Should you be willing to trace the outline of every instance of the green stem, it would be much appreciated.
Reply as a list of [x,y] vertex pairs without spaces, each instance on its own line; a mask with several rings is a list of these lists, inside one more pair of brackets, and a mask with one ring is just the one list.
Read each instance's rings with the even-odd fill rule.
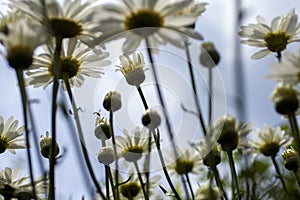
[[[153,133],[154,139],[158,152],[161,164],[162,165],[164,174],[171,189],[174,194],[176,199],[181,199],[176,190],[172,182],[166,167],[165,168],[165,163],[164,158],[161,151],[160,144],[160,139],[155,136],[155,131],[151,131],[150,134]],[[149,109],[148,108],[147,102],[143,93],[142,89],[139,87],[138,86],[138,91],[143,103],[145,110]],[[147,177],[147,172],[146,170],[147,184],[149,184],[149,177]],[[159,136],[159,129],[157,129],[157,132]],[[147,185],[147,192],[148,194],[148,189],[149,185]]]
[[190,192],[192,196],[192,200],[196,199],[195,198],[192,186],[188,173],[186,173],[185,175],[190,191]]
[[241,199],[240,195],[240,191],[239,188],[237,175],[234,162],[232,151],[227,151],[227,153],[229,161],[231,171],[232,179],[232,186],[233,198],[235,195],[235,189],[237,192],[237,197],[239,200]]
[[140,170],[138,165],[136,161],[134,161],[134,165],[138,175],[139,182],[140,182],[143,193],[144,196],[146,200],[150,199],[148,198],[147,197],[146,191],[144,185],[144,184]]
[[81,126],[78,113],[76,104],[74,99],[72,93],[69,81],[67,77],[63,77],[67,90],[70,102],[71,102],[72,106],[72,108],[76,125],[80,141],[81,147],[82,152],[90,175],[93,182],[98,192],[102,198],[103,199],[105,200],[106,199],[96,178],[91,164],[89,159],[87,150],[85,144],[85,142]]
[[286,186],[285,182],[282,176],[278,165],[276,161],[275,156],[272,156],[271,158],[277,174],[280,180],[282,185],[287,197],[289,197],[289,193]]
[[31,181],[32,192],[34,197],[34,199],[36,199],[36,195],[34,179],[31,154],[30,152],[30,148],[29,133],[28,127],[27,102],[27,96],[24,82],[23,71],[20,69],[16,69],[16,73],[19,85],[20,92],[22,101],[23,113],[24,122],[25,130],[25,135],[26,149],[28,161],[30,177]]
[[300,153],[300,145],[299,130],[298,124],[294,113],[289,115],[288,114],[288,118],[291,126],[292,132],[294,139],[296,147],[296,151],[297,151],[299,155]]
[[114,132],[113,123],[113,113],[112,109],[110,109],[109,114],[110,129],[110,133],[112,137],[113,148],[114,152],[115,162],[115,188],[114,186],[115,192],[115,199],[119,199],[119,182],[118,184],[119,178],[119,171],[118,158],[116,144],[115,136]]
[[212,118],[212,100],[213,96],[212,98],[213,93],[212,91],[213,85],[213,81],[212,68],[209,68],[208,71],[208,91],[209,89],[208,94],[208,123],[211,124]]
[[278,59],[278,63],[280,63],[281,62],[282,54],[281,52],[277,52],[276,58]]
[[191,79],[191,80],[193,91],[195,95],[194,96],[193,94],[196,105],[196,107],[200,123],[204,136],[208,135],[207,134],[207,133],[204,121],[202,112],[201,111],[200,102],[198,96],[197,88],[196,87],[195,78],[193,70],[193,67],[191,63],[191,60],[189,48],[187,42],[185,44],[186,55],[187,57],[187,62]]
[[297,175],[297,171],[293,171],[293,173],[297,181],[298,185],[298,189],[300,189],[300,179],[298,173]]
[[215,166],[214,168],[211,169],[213,172],[215,179],[217,185],[220,190],[222,191],[224,199],[227,200],[228,200],[228,198],[225,190],[224,190],[222,182],[221,182],[218,170]]

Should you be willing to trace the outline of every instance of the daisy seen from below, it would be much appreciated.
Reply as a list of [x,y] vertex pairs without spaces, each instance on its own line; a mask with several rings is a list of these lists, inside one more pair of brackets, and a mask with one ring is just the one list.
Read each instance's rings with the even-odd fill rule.
[[260,128],[253,132],[257,139],[250,139],[248,143],[250,148],[253,153],[255,159],[259,154],[261,154],[271,157],[275,157],[281,148],[284,148],[290,146],[292,142],[292,138],[283,130],[279,127],[273,128],[265,124],[262,130]]
[[[110,55],[106,52],[98,52],[97,56],[93,50],[82,43],[75,38],[72,38],[65,41],[65,46],[61,53],[59,65],[61,72],[58,78],[63,81],[63,88],[66,89],[66,84],[65,86],[64,80],[68,80],[71,87],[79,87],[83,85],[85,79],[84,76],[96,78],[100,78],[104,66],[110,65],[110,61],[105,59]],[[46,52],[34,57],[34,61],[32,65],[25,73],[29,76],[26,80],[27,84],[32,85],[35,87],[41,87],[45,88],[53,82],[53,78],[52,71],[53,64],[52,57],[53,59],[54,50],[52,46],[48,46],[44,48],[45,51]]]
[[25,18],[14,23],[7,24],[7,33],[3,32],[0,32],[0,40],[4,46],[7,51],[2,54],[6,54],[6,58],[10,66],[16,69],[25,69],[29,67],[32,63],[34,51],[37,47],[43,44],[46,40],[45,31],[42,27],[37,24],[32,22]]
[[[94,14],[93,5],[89,1],[85,1],[84,3],[80,0],[64,0],[62,4],[55,0],[46,0],[46,12],[48,16],[49,20],[49,24],[53,37],[70,38],[75,37],[79,39],[84,43],[89,44],[92,39],[99,36],[101,34],[94,30],[98,25],[91,20]],[[45,19],[42,6],[41,1],[33,0],[11,0],[10,7],[15,8],[25,13],[38,22],[43,24]]]
[[137,127],[132,130],[131,136],[126,130],[123,131],[125,136],[126,137],[120,136],[116,136],[116,139],[117,151],[121,157],[123,157],[126,161],[131,162],[135,162],[142,158],[143,154],[146,154],[148,151],[148,147],[149,141],[148,134],[149,130],[145,127],[141,128]]
[[3,13],[0,13],[1,18],[0,21],[0,32],[6,34],[7,36],[9,32],[8,27],[9,24],[13,24],[17,22],[22,19],[24,19],[25,15],[22,13],[16,10],[11,10],[13,11],[9,11],[5,16]]
[[271,67],[270,74],[267,75],[266,78],[272,79],[286,83],[294,85],[298,84],[300,81],[300,48],[299,48],[297,53],[293,53],[288,51],[284,53],[280,63],[275,63],[270,66]]
[[186,175],[191,173],[195,175],[199,175],[199,173],[203,170],[203,166],[201,156],[200,156],[198,151],[191,147],[187,147],[187,149],[183,150],[179,150],[178,155],[180,156],[169,166],[170,172],[170,173],[176,175],[174,174],[181,175]]
[[22,149],[26,148],[25,142],[25,138],[19,138],[22,137],[24,133],[24,126],[22,126],[18,128],[18,120],[14,120],[14,117],[12,116],[8,118],[6,122],[4,122],[4,120],[2,116],[0,116],[0,154],[5,152],[7,150],[14,154],[16,153],[15,149]]
[[157,47],[161,44],[170,43],[181,48],[183,46],[182,41],[184,41],[184,37],[188,36],[197,39],[202,39],[202,36],[198,33],[194,31],[194,29],[187,26],[194,24],[197,18],[197,16],[184,13],[179,13],[193,1],[189,0],[171,1],[159,0],[151,0],[153,1],[145,0],[138,1],[128,0],[120,0],[115,4],[105,4],[100,6],[98,15],[94,19],[100,24],[99,29],[104,34],[94,41],[94,45],[124,37],[126,40],[123,45],[123,51],[126,53],[131,52],[137,48],[143,39],[148,39],[150,47]]
[[117,66],[117,67],[116,71],[120,71],[124,76],[126,80],[127,83],[134,86],[139,87],[141,83],[145,80],[145,67],[144,69],[145,64],[144,57],[142,53],[133,53],[132,56],[132,58],[129,57],[129,55],[122,55],[119,57],[120,61],[120,66]]
[[241,26],[241,30],[239,33],[240,36],[245,39],[241,40],[241,43],[256,47],[264,48],[258,52],[253,54],[251,58],[255,59],[259,59],[263,57],[272,53],[276,53],[279,60],[281,56],[281,52],[285,50],[288,44],[294,42],[299,42],[300,40],[298,36],[300,32],[300,23],[297,23],[297,16],[293,8],[289,13],[277,17],[273,19],[270,27],[267,23],[265,19],[261,16],[257,16],[256,21],[257,19],[258,24],[250,24],[246,26]]
[[218,119],[213,126],[213,129],[214,135],[219,135],[219,138],[217,142],[219,143],[224,151],[232,151],[239,147],[247,146],[247,142],[246,139],[251,130],[252,125],[249,123],[241,122],[237,122],[235,117],[225,114],[225,115]]
[[[14,199],[30,199],[33,197],[29,175],[30,174],[26,174],[20,177],[20,174],[21,168],[17,168],[13,169],[6,167],[5,169],[0,171],[0,194],[9,199],[13,198]],[[45,181],[43,177],[40,177],[35,179],[35,190],[38,197],[38,199],[42,199],[47,193],[47,189],[48,185],[47,181]]]

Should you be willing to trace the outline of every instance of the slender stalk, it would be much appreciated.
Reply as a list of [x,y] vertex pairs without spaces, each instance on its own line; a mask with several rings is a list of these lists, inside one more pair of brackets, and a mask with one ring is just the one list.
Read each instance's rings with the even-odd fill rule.
[[[172,182],[166,167],[163,155],[162,154],[160,146],[160,139],[155,136],[155,131],[151,131],[150,134],[153,133],[154,140],[157,148],[161,164],[162,165],[164,174],[171,189],[174,194],[176,199],[181,199],[176,190]],[[138,89],[137,87],[138,91],[143,103],[145,110],[149,109],[148,108],[148,105],[142,90],[139,86]],[[147,186],[147,194],[149,190],[149,177],[147,172],[146,170]],[[159,129],[157,129],[158,134],[159,136]],[[149,145],[151,145],[150,142]],[[151,137],[150,135],[149,137]]]
[[[58,79],[61,70],[59,66],[60,60],[60,55],[62,47],[62,38],[60,37],[56,37],[56,43],[54,55],[54,63],[52,68],[53,80],[52,102],[51,121],[52,138],[51,149],[55,149],[56,139],[56,121],[57,103],[56,103],[59,84]],[[48,199],[51,200],[55,200],[55,190],[54,192],[55,184],[55,161],[56,163],[55,155],[55,151],[51,151],[51,156],[49,170],[49,194]]]
[[237,191],[237,199],[241,200],[239,187],[238,182],[238,180],[235,167],[232,151],[227,151],[227,153],[229,161],[231,171],[232,179],[232,185],[233,197],[236,196],[235,194],[235,190]]
[[119,172],[118,168],[119,169],[117,153],[116,143],[114,131],[113,124],[113,113],[112,109],[110,109],[109,114],[110,129],[110,133],[112,137],[112,141],[113,145],[114,155],[116,160],[115,161],[115,188],[114,186],[115,192],[115,196],[116,194],[115,198],[118,199],[119,199],[119,182],[118,184],[119,176]]
[[272,156],[271,158],[277,174],[280,180],[282,185],[287,197],[289,197],[289,193],[286,186],[285,182],[282,176],[278,165],[276,161],[275,156]]
[[213,85],[213,79],[212,68],[208,68],[208,91],[209,89],[208,96],[208,123],[211,124],[212,120],[212,105],[213,99],[212,101],[213,95],[213,89],[212,91]]
[[25,135],[26,149],[28,161],[30,177],[31,181],[32,191],[34,198],[35,199],[36,199],[36,195],[34,179],[32,163],[32,160],[30,150],[30,143],[29,136],[28,123],[27,102],[27,96],[24,82],[23,71],[20,69],[16,69],[16,73],[19,85],[20,92],[22,101],[23,113],[24,122],[25,130]]
[[290,115],[288,115],[289,122],[291,126],[292,132],[294,139],[296,147],[296,151],[297,151],[299,155],[300,153],[300,145],[299,130],[298,124],[294,113]]
[[143,194],[146,200],[150,199],[148,198],[147,197],[146,191],[144,186],[145,185],[142,178],[142,174],[141,173],[138,165],[136,161],[133,162],[138,175],[138,178],[141,185]]
[[[106,198],[109,199],[110,197],[109,190],[110,192],[109,187],[109,181],[110,183],[109,174],[110,169],[109,166],[105,165],[104,168],[105,166],[105,178],[106,194]],[[105,140],[101,140],[102,144],[102,147],[106,147],[106,143]],[[112,186],[112,190],[114,190],[113,188]]]
[[67,91],[71,104],[72,104],[72,108],[76,125],[78,134],[79,136],[81,147],[81,148],[89,173],[96,188],[101,197],[105,200],[106,199],[96,178],[91,164],[89,159],[87,150],[85,146],[85,142],[81,126],[79,118],[76,104],[74,99],[72,93],[69,81],[67,77],[63,77],[65,85],[66,85]]
[[300,179],[298,173],[297,175],[297,171],[293,171],[293,173],[297,181],[298,185],[298,189],[300,189]]
[[207,134],[207,133],[204,121],[202,112],[201,111],[200,102],[198,96],[197,88],[196,87],[195,78],[193,70],[193,67],[191,63],[191,58],[189,48],[187,42],[185,44],[186,55],[187,57],[187,62],[191,79],[192,86],[194,94],[194,98],[196,105],[196,107],[200,123],[204,136],[208,135]]
[[188,173],[186,173],[185,176],[189,187],[192,198],[192,200],[195,200],[195,198],[192,186]]
[[215,179],[217,185],[220,190],[222,191],[224,199],[227,200],[228,200],[228,198],[226,192],[220,179],[219,173],[216,167],[215,167],[211,169],[213,172]]
[[281,52],[277,52],[276,58],[278,59],[278,63],[280,63],[281,62],[282,54]]

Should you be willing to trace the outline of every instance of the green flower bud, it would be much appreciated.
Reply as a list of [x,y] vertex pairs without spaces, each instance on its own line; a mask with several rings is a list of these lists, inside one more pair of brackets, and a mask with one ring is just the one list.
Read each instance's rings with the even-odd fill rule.
[[[46,135],[47,136],[42,136],[40,142],[40,147],[42,156],[46,158],[51,159],[51,153],[52,155],[51,149],[52,143],[52,139],[53,138],[49,137],[49,133],[47,130]],[[55,143],[55,147],[54,154],[55,158],[59,153],[59,147],[57,143]]]
[[208,42],[201,44],[202,50],[200,56],[200,63],[206,67],[207,67],[211,68],[216,66],[219,62],[220,60],[220,56],[218,52],[215,48],[213,43],[209,42]]
[[120,109],[122,105],[121,102],[121,96],[119,92],[115,91],[111,91],[109,92],[105,95],[105,97],[103,103],[103,107],[108,111],[112,110],[112,112],[114,112]]

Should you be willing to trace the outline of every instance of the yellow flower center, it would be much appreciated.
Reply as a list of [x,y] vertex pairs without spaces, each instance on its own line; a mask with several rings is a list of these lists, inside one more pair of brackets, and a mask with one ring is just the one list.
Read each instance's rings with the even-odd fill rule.
[[0,136],[0,154],[5,152],[5,151],[9,145],[6,137]]
[[175,165],[175,170],[178,174],[182,175],[180,174],[186,174],[190,173],[193,169],[194,165],[194,162],[189,160],[179,160],[181,159],[177,160],[176,164]]
[[120,188],[121,194],[129,199],[132,199],[137,196],[140,191],[141,191],[141,186],[134,182],[131,183],[127,183],[120,186]]
[[142,156],[142,154],[144,150],[142,146],[131,146],[126,149],[125,150],[123,154],[123,157],[129,162],[133,162],[139,160]]
[[285,34],[286,33],[280,32],[278,33],[268,33],[265,37],[264,39],[266,43],[267,48],[271,51],[274,52],[279,53],[284,50],[285,50],[288,43],[288,41],[290,38],[290,36]]
[[260,152],[266,156],[272,156],[270,157],[276,156],[276,155],[278,152],[280,147],[278,143],[276,142],[271,142],[266,144],[260,148]]
[[[69,79],[73,77],[78,73],[80,66],[80,64],[78,60],[71,57],[64,57],[66,58],[61,58],[59,68],[60,66],[60,73],[58,78],[61,79],[67,78]],[[48,70],[50,74],[53,75],[52,70],[52,65]]]
[[66,38],[70,38],[75,37],[81,34],[82,30],[82,26],[78,23],[74,21],[69,19],[55,18],[51,18],[50,20],[50,24],[52,31],[52,35],[57,37]]
[[[163,17],[158,13],[154,11],[150,10],[140,10],[139,12],[133,13],[129,16],[127,17],[125,22],[125,26],[127,30],[131,30],[135,33],[140,35],[141,34],[145,36],[148,36],[152,34],[158,30],[155,28],[163,27]],[[135,30],[133,29],[146,28],[150,28],[151,26],[151,29],[143,30]]]

